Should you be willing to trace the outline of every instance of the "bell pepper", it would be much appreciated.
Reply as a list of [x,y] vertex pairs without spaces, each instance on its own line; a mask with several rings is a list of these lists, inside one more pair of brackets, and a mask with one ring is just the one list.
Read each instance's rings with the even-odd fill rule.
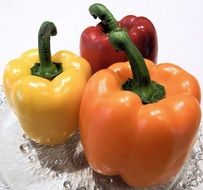
[[85,88],[81,102],[80,115],[80,130],[81,140],[88,163],[95,171],[104,175],[120,175],[127,184],[134,187],[149,187],[160,184],[165,184],[178,174],[188,157],[196,138],[200,123],[201,114],[200,105],[200,87],[196,78],[178,66],[170,63],[165,63],[156,65],[151,61],[143,58],[125,31],[114,31],[109,33],[109,38],[114,47],[118,49],[126,52],[129,61],[125,62],[119,62],[112,65],[107,69],[100,70],[90,78]]
[[143,16],[139,17],[132,15],[128,15],[123,18],[119,21],[117,21],[107,8],[103,5],[97,3],[90,6],[89,9],[90,14],[95,18],[100,18],[101,22],[96,26],[91,26],[86,28],[82,33],[80,39],[80,52],[81,56],[85,58],[90,64],[92,68],[93,73],[101,69],[106,68],[112,64],[121,61],[128,61],[125,53],[121,51],[118,52],[117,53],[109,42],[108,37],[109,32],[116,30],[120,28],[127,31],[132,40],[136,45],[144,57],[156,62],[158,48],[156,31],[154,26],[150,20]]
[[50,36],[54,36],[57,33],[55,25],[51,22],[46,21],[42,24],[39,31],[38,42],[38,49],[32,49],[25,52],[20,57],[9,62],[5,69],[3,84],[8,101],[18,118],[21,126],[25,133],[33,140],[41,144],[57,144],[61,143],[70,137],[70,136],[78,127],[79,108],[82,94],[87,81],[91,74],[91,69],[89,64],[85,59],[74,54],[66,50],[62,50],[51,56],[50,47]]

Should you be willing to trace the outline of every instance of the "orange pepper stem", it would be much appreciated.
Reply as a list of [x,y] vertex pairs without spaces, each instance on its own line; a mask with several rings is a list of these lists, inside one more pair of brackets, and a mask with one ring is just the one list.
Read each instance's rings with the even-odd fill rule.
[[131,91],[139,95],[142,100],[143,103],[145,104],[157,102],[165,97],[165,90],[164,86],[161,85],[156,82],[151,80],[149,72],[143,58],[141,54],[130,38],[128,34],[128,33],[123,30],[116,30],[118,31],[113,31],[109,33],[109,39],[114,48],[118,50],[123,50],[126,54],[128,58],[131,67],[133,79],[129,79],[122,85],[122,89]]
[[55,25],[51,22],[48,21],[44,22],[43,22],[40,28],[38,35],[38,47],[40,63],[36,63],[31,69],[31,74],[37,76],[45,78],[49,80],[51,80],[62,72],[62,67],[61,63],[56,63],[52,62],[51,58],[50,41],[50,36],[54,36],[57,34],[57,30]]
[[102,22],[107,32],[109,32],[113,30],[117,30],[115,29],[119,28],[118,23],[114,17],[111,13],[104,5],[97,3],[94,4],[89,7],[89,11],[92,16],[96,19],[98,17]]

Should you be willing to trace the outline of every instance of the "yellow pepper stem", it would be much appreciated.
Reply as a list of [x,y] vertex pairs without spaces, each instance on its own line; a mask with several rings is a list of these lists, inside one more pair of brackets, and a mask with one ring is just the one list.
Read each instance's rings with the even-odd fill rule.
[[38,47],[40,63],[36,63],[31,69],[31,74],[37,76],[45,78],[49,80],[51,80],[62,72],[62,64],[60,63],[56,63],[52,62],[51,58],[50,41],[50,36],[54,36],[57,34],[57,30],[55,25],[51,22],[48,21],[44,22],[43,22],[40,28],[38,35]]

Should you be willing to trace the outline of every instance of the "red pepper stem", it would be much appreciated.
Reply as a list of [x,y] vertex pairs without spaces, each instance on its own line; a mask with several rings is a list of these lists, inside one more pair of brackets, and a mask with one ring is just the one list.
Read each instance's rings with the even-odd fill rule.
[[139,95],[142,100],[144,104],[156,102],[165,97],[165,88],[161,85],[151,80],[149,72],[144,60],[144,59],[138,49],[134,44],[130,38],[128,34],[128,33],[123,30],[116,30],[118,31],[113,31],[109,33],[109,39],[114,48],[118,50],[123,50],[126,54],[128,58],[131,67],[133,79],[129,79],[123,84],[122,88],[125,90],[129,90]]
[[115,30],[118,28],[119,28],[118,23],[117,21],[111,13],[104,5],[97,3],[94,4],[89,7],[89,11],[92,16],[96,19],[98,17],[102,22],[103,23],[106,30],[108,32]]
[[31,69],[32,76],[33,75],[38,76],[51,80],[55,77],[62,72],[62,65],[59,63],[53,63],[51,59],[50,40],[50,36],[54,36],[57,34],[57,30],[55,25],[51,22],[47,21],[45,22],[43,22],[40,28],[38,35],[38,47],[40,63],[36,63]]

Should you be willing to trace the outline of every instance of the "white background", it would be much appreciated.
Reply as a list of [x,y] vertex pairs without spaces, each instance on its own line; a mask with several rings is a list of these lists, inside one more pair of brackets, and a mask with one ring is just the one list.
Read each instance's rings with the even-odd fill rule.
[[[79,55],[79,41],[81,32],[87,27],[91,25],[95,25],[100,20],[94,20],[88,12],[88,7],[97,1],[87,0],[70,0],[72,1],[64,0],[0,0],[0,85],[2,81],[3,70],[8,61],[17,57],[26,50],[37,47],[37,36],[39,28],[42,22],[48,20],[54,22],[58,30],[58,35],[51,38],[52,53],[62,49],[67,49]],[[203,34],[203,0],[152,0],[154,1],[146,0],[129,0],[117,1],[101,0],[96,2],[98,2],[107,6],[118,20],[119,20],[126,15],[131,14],[148,17],[153,23],[157,31],[159,44],[158,63],[163,62],[169,62],[177,64],[192,74],[195,75],[203,89]]]
[[[79,54],[79,41],[81,32],[88,26],[94,25],[99,21],[93,19],[88,12],[88,7],[97,1],[85,0],[27,0],[0,0],[0,77],[2,77],[3,70],[8,61],[19,56],[23,52],[29,49],[37,46],[37,33],[42,22],[46,20],[53,21],[58,29],[58,35],[52,38],[52,53],[62,49],[67,49]],[[159,45],[158,62],[171,62],[179,65],[197,77],[202,87],[203,85],[203,78],[202,74],[203,70],[203,61],[202,57],[203,53],[203,0],[152,0],[154,1],[146,0],[127,0],[117,1],[101,0],[100,2],[107,6],[118,20],[128,14],[133,14],[138,16],[142,15],[147,17],[152,21],[156,28],[158,36]]]

